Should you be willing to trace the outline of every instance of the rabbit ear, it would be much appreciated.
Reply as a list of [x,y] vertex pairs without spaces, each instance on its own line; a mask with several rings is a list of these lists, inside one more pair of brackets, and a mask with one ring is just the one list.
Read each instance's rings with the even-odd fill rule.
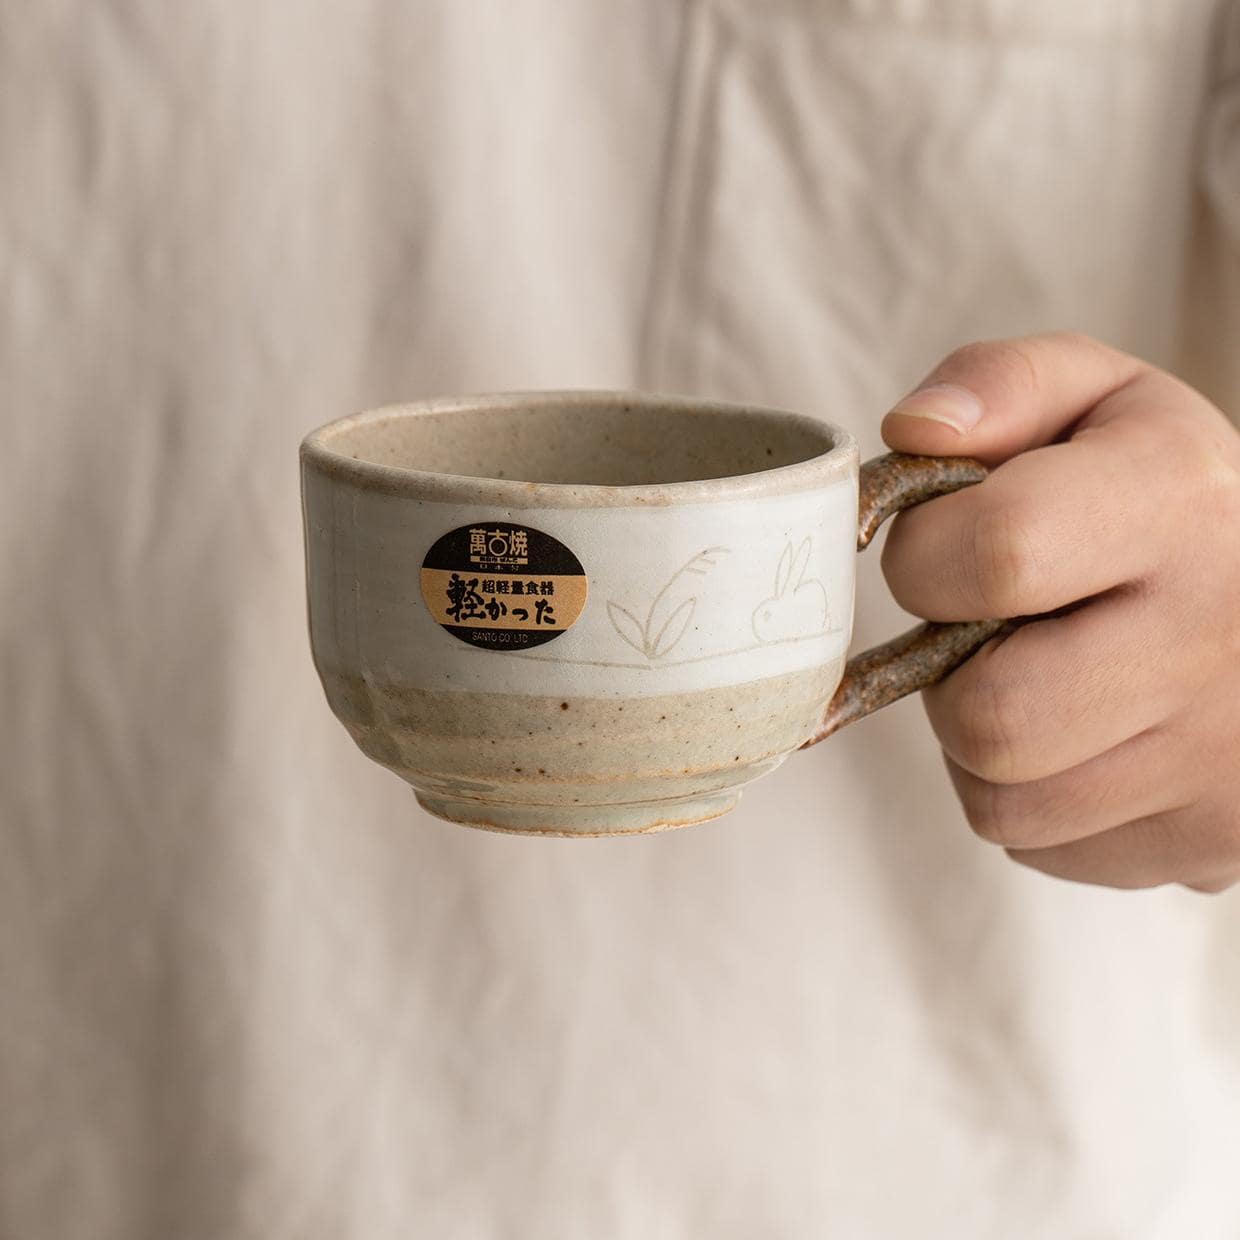
[[786,545],[778,564],[775,579],[774,593],[776,598],[783,596],[790,581],[793,555],[793,549],[790,540]]
[[807,568],[812,546],[811,539],[808,535],[798,547],[789,578],[798,586],[802,583]]

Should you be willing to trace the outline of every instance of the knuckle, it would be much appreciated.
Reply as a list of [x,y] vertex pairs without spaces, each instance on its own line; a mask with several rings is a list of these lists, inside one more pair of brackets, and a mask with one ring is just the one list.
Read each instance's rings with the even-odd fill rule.
[[1240,882],[1240,814],[1231,813],[1221,821],[1212,821],[1209,825],[1209,831],[1214,840],[1208,859],[1208,868],[1204,866],[1197,877],[1183,885],[1204,894],[1218,894],[1229,889]]
[[973,833],[986,842],[1005,847],[1016,847],[1029,842],[1029,830],[1024,814],[1010,790],[1001,785],[980,781],[963,800],[965,816]]
[[1222,832],[1224,843],[1224,848],[1228,867],[1233,870],[1240,871],[1240,813],[1233,812],[1225,821]]
[[1035,609],[1045,572],[1032,533],[1033,523],[1020,504],[990,504],[979,513],[973,529],[972,548],[977,594],[988,615],[999,618],[1011,618]]
[[960,369],[971,369],[987,363],[998,344],[996,341],[984,340],[973,340],[955,348],[946,357],[943,364],[945,368]]
[[1175,377],[1159,373],[1151,377],[1141,389],[1150,412],[1136,427],[1128,428],[1128,433],[1144,450],[1141,462],[1173,467],[1188,480],[1218,479],[1223,476],[1225,461],[1211,425],[1199,413],[1200,398]]
[[1134,456],[1133,465],[1171,476],[1177,482],[1177,490],[1197,500],[1204,494],[1223,494],[1240,481],[1240,464],[1237,460],[1235,432],[1223,414],[1195,389],[1172,374],[1150,368],[1131,385],[1140,415],[1124,422],[1124,438]]
[[946,357],[940,368],[944,377],[981,377],[988,386],[1009,399],[1029,398],[1041,392],[1059,368],[1065,355],[1093,354],[1096,360],[1118,367],[1126,356],[1085,333],[1068,330],[1057,330],[1030,336],[974,341],[959,347]]
[[[1001,785],[1021,782],[1022,759],[1030,729],[1029,710],[1025,695],[1015,683],[1002,677],[989,675],[979,677],[962,697],[956,723],[956,759],[963,767],[984,780]],[[995,808],[996,815],[1003,812]]]
[[1038,391],[1042,383],[1034,349],[1031,343],[1020,339],[969,342],[953,351],[945,361],[944,370],[963,375],[980,376],[1001,387],[1010,394],[1025,395]]
[[1066,329],[1060,329],[1046,333],[1044,338],[1047,342],[1078,351],[1109,351],[1105,345],[1087,333]]
[[[1199,433],[1184,436],[1180,447],[1184,457],[1181,467],[1182,474],[1195,481],[1193,498],[1198,512],[1207,513],[1227,523],[1240,519],[1240,464],[1234,454],[1225,451],[1212,427],[1203,427]],[[1226,527],[1234,529],[1234,524]]]
[[1200,894],[1211,895],[1219,895],[1229,890],[1240,881],[1240,872],[1224,878],[1205,880],[1186,883],[1188,888]]

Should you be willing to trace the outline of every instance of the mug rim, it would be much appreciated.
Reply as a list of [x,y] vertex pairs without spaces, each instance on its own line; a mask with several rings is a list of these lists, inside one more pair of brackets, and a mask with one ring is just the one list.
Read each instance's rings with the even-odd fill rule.
[[[465,491],[470,501],[505,507],[558,507],[569,508],[677,505],[793,493],[823,487],[854,470],[860,454],[855,436],[837,424],[792,411],[760,405],[623,389],[556,389],[501,392],[431,398],[382,405],[337,418],[309,432],[299,447],[303,467],[360,489],[427,500],[460,501]],[[826,451],[800,461],[767,469],[707,479],[624,485],[524,481],[420,469],[358,459],[331,447],[332,439],[369,422],[457,411],[505,410],[536,404],[544,408],[572,405],[575,409],[613,406],[617,400],[652,410],[671,408],[708,414],[763,416],[800,426],[813,433],[829,432],[833,445]]]

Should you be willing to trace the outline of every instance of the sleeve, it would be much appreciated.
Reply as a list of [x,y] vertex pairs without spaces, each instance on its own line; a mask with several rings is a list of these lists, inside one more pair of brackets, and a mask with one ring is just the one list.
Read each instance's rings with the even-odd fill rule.
[[1198,145],[1198,192],[1191,239],[1192,252],[1185,304],[1182,374],[1213,400],[1240,425],[1240,0],[1223,0],[1217,15],[1217,34],[1213,41],[1210,86],[1202,113]]

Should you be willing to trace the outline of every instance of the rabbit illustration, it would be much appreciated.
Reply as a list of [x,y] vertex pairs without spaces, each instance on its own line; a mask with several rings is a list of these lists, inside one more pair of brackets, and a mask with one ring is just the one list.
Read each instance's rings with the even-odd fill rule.
[[804,579],[813,545],[807,536],[794,551],[791,541],[787,543],[776,570],[773,595],[759,604],[752,616],[753,632],[760,642],[776,642],[820,633],[827,627],[829,615],[826,591],[821,581],[815,578]]

